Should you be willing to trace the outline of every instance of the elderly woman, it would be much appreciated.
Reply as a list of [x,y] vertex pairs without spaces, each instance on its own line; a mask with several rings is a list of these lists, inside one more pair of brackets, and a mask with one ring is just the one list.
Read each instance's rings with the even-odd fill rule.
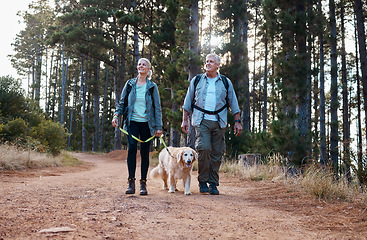
[[[118,127],[118,117],[124,114],[124,127],[128,132],[128,153],[127,162],[129,178],[128,179],[128,187],[125,193],[128,194],[135,194],[135,181],[137,142],[132,136],[136,137],[143,141],[147,140],[154,135],[158,137],[162,136],[162,114],[159,94],[157,85],[150,80],[152,74],[150,61],[145,58],[140,58],[137,65],[138,75],[137,77],[127,81],[123,89],[119,103],[113,117],[112,124],[114,127]],[[147,195],[146,183],[149,164],[149,155],[150,141],[141,143],[140,151],[141,161],[140,195]]]

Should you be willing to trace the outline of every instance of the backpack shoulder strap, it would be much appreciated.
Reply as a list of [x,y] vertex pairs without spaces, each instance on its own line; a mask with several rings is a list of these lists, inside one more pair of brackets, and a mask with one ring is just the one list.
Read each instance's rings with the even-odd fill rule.
[[220,77],[228,93],[228,91],[229,85],[227,77],[223,75],[220,75]]
[[198,76],[197,74],[194,80],[194,90],[196,90],[196,88],[200,80],[201,80],[202,74],[198,74]]
[[[194,95],[196,91],[196,88],[200,80],[201,80],[202,74],[198,74],[193,81],[194,81]],[[195,97],[195,95],[192,100],[192,109],[195,104],[194,101]]]

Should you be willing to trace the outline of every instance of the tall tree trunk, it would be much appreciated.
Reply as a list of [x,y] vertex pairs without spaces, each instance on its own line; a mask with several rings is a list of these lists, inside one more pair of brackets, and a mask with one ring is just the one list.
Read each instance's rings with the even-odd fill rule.
[[250,101],[249,80],[249,68],[248,47],[248,17],[247,4],[247,0],[243,0],[242,2],[244,10],[243,27],[243,29],[241,34],[241,38],[244,45],[244,54],[243,58],[244,69],[243,96],[242,117],[242,124],[243,130],[246,134],[250,132]]
[[212,0],[209,0],[209,34],[208,32],[209,40],[209,45],[208,43],[209,47],[209,53],[211,53],[211,45],[212,29]]
[[99,99],[99,84],[100,66],[100,62],[99,60],[95,60],[94,69],[94,74],[93,93],[93,127],[94,125],[93,138],[92,151],[94,152],[98,150],[99,142],[99,108],[100,104]]
[[68,61],[67,59],[65,64],[65,52],[64,47],[63,45],[62,56],[62,81],[61,79],[62,83],[61,100],[61,112],[60,123],[63,124],[64,124],[64,120],[65,102],[65,95],[66,87],[67,69]]
[[358,52],[359,54],[358,47],[358,35],[357,31],[356,16],[354,21],[355,25],[355,50],[356,74],[357,94],[357,127],[355,127],[359,130],[357,131],[358,135],[357,134],[358,154],[357,160],[358,166],[358,171],[362,171],[362,157],[363,153],[362,140],[362,130],[361,109],[361,92],[360,88],[361,82],[360,84],[359,69],[359,61]]
[[[115,108],[117,108],[120,98],[121,91],[122,87],[123,80],[122,78],[119,82],[118,75],[119,75],[118,66],[119,66],[118,61],[117,50],[114,50],[114,60],[113,77],[113,81],[115,100]],[[121,143],[121,132],[119,128],[115,128],[114,135],[114,149],[116,150],[121,149],[122,144]],[[117,31],[116,31],[113,36],[114,42],[117,47]],[[117,28],[116,19],[114,16],[113,20],[113,24],[116,30]],[[123,59],[122,61],[122,71],[124,71],[124,65],[125,61]],[[124,39],[122,36],[122,42],[124,42]],[[126,47],[125,43],[122,45]]]
[[[51,91],[52,83],[53,65],[54,55],[52,51],[50,63],[49,75],[48,79],[45,80],[48,81],[48,91],[46,91],[46,98],[45,107],[45,111],[48,117],[50,113],[49,110],[51,98]],[[46,88],[47,90],[47,85]]]
[[54,122],[55,120],[55,115],[56,99],[58,85],[57,82],[59,77],[59,73],[58,68],[59,70],[59,64],[61,64],[59,60],[59,58],[57,58],[56,65],[55,81],[53,85],[54,85],[53,91],[52,106],[52,117],[51,117]]
[[266,24],[265,35],[264,43],[265,45],[265,57],[264,61],[265,61],[264,71],[264,75],[263,94],[263,116],[262,114],[263,122],[263,132],[266,132],[267,130],[267,103],[268,98],[267,94],[268,82],[268,33],[267,26]]
[[103,142],[104,124],[105,116],[106,112],[107,98],[108,82],[109,72],[109,68],[107,65],[106,69],[106,73],[105,86],[103,100],[103,109],[101,119],[101,125],[100,138],[99,143],[100,141],[99,150],[101,153],[102,151]]
[[[192,52],[192,56],[189,63],[189,79],[193,79],[193,77],[200,73],[200,57],[199,30],[199,11],[198,0],[193,0],[191,6],[192,17],[192,21],[190,21],[190,28],[192,35],[191,42],[190,40],[189,47]],[[192,126],[191,117],[190,115],[189,124],[189,133],[187,137],[187,143],[186,145],[194,149],[195,149],[195,143],[196,135],[195,128]]]
[[87,121],[86,102],[86,90],[87,83],[86,85],[87,76],[87,72],[88,71],[84,70],[84,60],[86,63],[88,59],[87,55],[85,58],[83,54],[81,57],[81,80],[83,84],[81,87],[82,89],[82,152],[88,151],[87,150],[87,131],[86,127]]
[[70,146],[72,134],[73,118],[74,108],[75,110],[77,99],[76,89],[77,81],[79,79],[75,78],[75,81],[73,89],[73,105],[71,109],[70,117],[69,130],[69,134],[70,134],[68,138],[67,147],[68,152],[70,148]]
[[[363,87],[363,91],[365,116],[367,116],[367,57],[365,28],[364,25],[365,22],[363,13],[362,2],[361,0],[355,0],[354,3],[355,12],[357,20],[358,41],[359,45],[359,52],[361,67],[362,79],[361,79]],[[367,121],[367,117],[365,117],[365,126],[367,126]],[[367,136],[367,127],[365,129],[365,135]],[[367,137],[366,138],[366,143],[367,141]],[[366,145],[367,147],[367,142]]]
[[[320,103],[319,98],[320,93],[319,86],[319,77],[318,79],[319,72],[313,71],[313,91],[312,89],[313,95],[313,100],[314,124],[314,128],[313,132],[315,133],[313,140],[313,159],[319,159],[320,155],[319,142],[319,135],[320,137],[319,128],[319,124],[320,114],[319,107]],[[310,50],[312,53],[313,65],[313,69],[320,69],[319,62],[319,51],[317,54],[316,49],[320,50],[315,46],[315,38],[313,37],[311,41]]]
[[344,18],[345,6],[344,0],[340,2],[341,6],[340,10],[341,22],[341,36],[342,46],[341,50],[342,68],[342,85],[343,107],[343,160],[345,167],[345,175],[346,179],[350,182],[351,181],[350,164],[350,134],[349,111],[348,88],[346,59],[345,40],[345,33]]
[[330,44],[331,52],[330,50],[331,66],[330,64],[331,70],[331,87],[330,91],[331,95],[331,107],[330,105],[331,117],[330,149],[331,159],[333,168],[336,174],[338,173],[338,115],[338,95],[337,72],[337,53],[336,30],[335,7],[335,0],[329,0],[330,22]]
[[[133,65],[134,63],[136,67],[137,65],[139,57],[140,59],[139,48],[139,37],[138,32],[136,27],[134,27],[133,45]],[[136,0],[132,0],[131,4],[133,11],[136,9]]]
[[275,121],[276,115],[276,105],[278,97],[278,94],[276,93],[275,84],[276,86],[275,77],[275,60],[274,45],[275,45],[274,41],[272,41],[271,48],[271,57],[272,61],[271,66],[271,74],[272,78],[271,85],[271,95],[273,99],[272,103],[271,112],[272,117],[272,121]]
[[256,104],[256,87],[257,83],[256,66],[256,53],[257,37],[258,17],[258,9],[259,1],[257,0],[255,4],[255,18],[254,37],[253,56],[253,75],[252,94],[252,132],[255,132],[255,122]]
[[311,79],[312,78],[308,77],[309,73],[309,68],[307,59],[306,42],[306,19],[305,4],[305,0],[297,0],[296,3],[297,24],[296,41],[298,60],[299,65],[298,66],[298,85],[299,83],[298,95],[299,101],[297,113],[298,115],[298,129],[300,133],[302,141],[305,146],[305,153],[307,157],[311,157],[311,151],[310,130],[310,109],[311,111],[310,102]]
[[[319,36],[320,60],[319,58],[320,72],[319,79],[320,85],[320,163],[324,165],[328,164],[327,163],[326,152],[326,137],[325,116],[325,88],[324,67],[324,45],[323,32],[324,30],[322,26]],[[322,15],[322,4],[321,0],[319,0],[318,3],[318,12],[321,17]]]
[[46,47],[45,53],[46,57],[45,62],[45,111],[47,114],[47,110],[48,94],[48,74],[47,70],[48,66],[48,50]]
[[38,42],[37,46],[36,51],[37,56],[35,74],[35,81],[34,88],[35,94],[34,98],[38,106],[39,104],[40,106],[40,99],[41,85],[42,67],[42,55],[41,48]]

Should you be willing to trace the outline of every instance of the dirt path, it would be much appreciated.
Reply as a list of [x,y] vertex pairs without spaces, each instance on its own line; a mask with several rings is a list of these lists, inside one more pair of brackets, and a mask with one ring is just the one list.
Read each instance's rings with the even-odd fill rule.
[[[171,194],[161,189],[161,182],[157,180],[148,180],[148,196],[141,196],[137,194],[132,196],[123,194],[127,185],[126,162],[111,155],[92,155],[79,153],[74,156],[85,162],[82,166],[70,168],[53,168],[42,170],[13,173],[0,172],[0,239],[175,239],[367,239],[367,212],[365,208],[354,204],[321,202],[288,190],[279,183],[243,181],[221,175],[220,196],[199,195],[196,177],[197,173],[193,171],[192,188],[193,195],[187,196],[182,193],[182,184],[178,185],[181,191]],[[137,176],[140,176],[138,167]]]

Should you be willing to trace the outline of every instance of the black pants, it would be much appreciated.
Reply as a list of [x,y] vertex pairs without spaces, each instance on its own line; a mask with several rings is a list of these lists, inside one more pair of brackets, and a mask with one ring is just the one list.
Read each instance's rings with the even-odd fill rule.
[[[135,178],[136,164],[137,146],[138,142],[130,136],[133,135],[143,141],[151,137],[149,127],[147,122],[137,122],[131,121],[129,126],[128,145],[128,154],[127,161],[129,176],[129,178],[133,179]],[[150,141],[146,143],[141,143],[140,149],[141,161],[141,179],[146,181],[149,165],[149,155]]]

